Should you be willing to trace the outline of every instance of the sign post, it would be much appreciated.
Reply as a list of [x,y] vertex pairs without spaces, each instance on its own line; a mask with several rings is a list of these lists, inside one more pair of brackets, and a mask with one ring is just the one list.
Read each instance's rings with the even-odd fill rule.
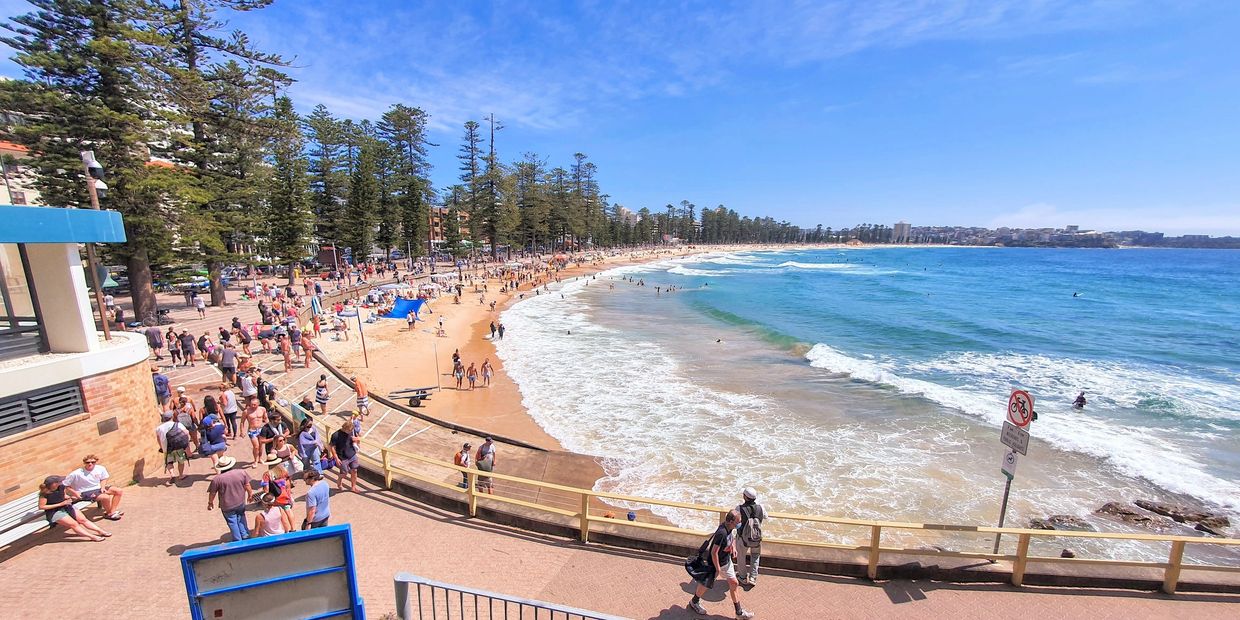
[[[1033,406],[1034,399],[1026,390],[1013,390],[1010,396],[1007,409],[1007,419],[1004,423],[1000,441],[1010,448],[1004,455],[1000,470],[1006,479],[998,524],[999,529],[1004,525],[1012,481],[1015,476],[1018,454],[1027,455],[1029,433],[1025,429],[1035,417]],[[992,553],[998,554],[1002,533],[996,533]]]

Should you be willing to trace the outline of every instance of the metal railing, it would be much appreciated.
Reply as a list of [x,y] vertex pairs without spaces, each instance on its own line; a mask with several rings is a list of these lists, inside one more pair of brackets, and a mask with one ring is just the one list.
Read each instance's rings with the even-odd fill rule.
[[506,620],[511,619],[526,620],[619,620],[620,617],[534,600],[521,598],[457,585],[438,582],[407,573],[399,573],[394,577],[397,615],[401,620],[427,619],[436,620]]
[[[811,526],[843,526],[868,530],[868,544],[845,544],[795,538],[765,538],[764,544],[786,545],[804,549],[832,549],[865,553],[867,577],[876,580],[883,555],[913,555],[1011,562],[1010,583],[1021,586],[1029,564],[1086,565],[1154,569],[1162,571],[1162,591],[1174,595],[1182,571],[1209,571],[1240,573],[1240,566],[1185,562],[1184,553],[1188,546],[1240,547],[1240,539],[1133,533],[1025,529],[1021,528],[887,521],[774,512],[768,512],[768,518],[800,523]],[[575,520],[581,542],[589,542],[592,523],[705,537],[711,532],[656,523],[618,519],[591,514],[591,504],[595,499],[708,513],[722,521],[731,508],[624,495],[574,487],[494,472],[482,472],[363,439],[360,444],[372,447],[380,455],[377,459],[363,451],[358,451],[361,458],[378,466],[383,475],[386,488],[391,489],[394,475],[398,474],[464,497],[470,517],[476,516],[479,502],[514,505]],[[1032,555],[1029,548],[1032,541],[1065,538],[1169,544],[1165,562]],[[960,551],[921,547],[883,546],[882,536],[885,531],[949,532],[1012,536],[1017,540],[1014,554]],[[579,497],[578,508],[572,510],[502,495],[478,492],[479,475],[498,480]],[[444,471],[442,476],[427,475],[393,463],[394,456]],[[461,472],[467,476],[468,484],[464,489],[456,483]]]

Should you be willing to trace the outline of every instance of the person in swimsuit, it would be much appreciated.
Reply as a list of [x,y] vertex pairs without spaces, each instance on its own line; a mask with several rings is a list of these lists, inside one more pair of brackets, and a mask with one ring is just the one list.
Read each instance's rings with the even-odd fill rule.
[[368,393],[368,385],[354,374],[351,378],[355,385],[354,389],[356,397],[356,407],[358,412],[364,417],[368,416],[370,403]]
[[262,428],[266,424],[267,414],[266,409],[260,406],[257,396],[252,396],[247,399],[247,405],[243,415],[246,432],[252,445],[253,461],[249,467],[253,467],[261,461],[263,450],[258,438]]
[[494,370],[487,357],[484,361],[481,368],[484,386],[489,387]]
[[321,374],[319,380],[316,385],[316,392],[315,399],[319,406],[322,415],[327,415],[327,405],[329,401],[330,395],[327,385],[326,374]]
[[476,368],[474,363],[471,363],[466,371],[466,375],[470,385],[470,390],[475,389],[478,376],[478,372]]

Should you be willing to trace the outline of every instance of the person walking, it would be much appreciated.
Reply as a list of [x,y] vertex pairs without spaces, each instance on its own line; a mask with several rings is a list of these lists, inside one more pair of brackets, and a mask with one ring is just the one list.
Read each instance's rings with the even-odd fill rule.
[[[203,416],[201,436],[201,452],[211,459],[213,467],[218,464],[219,456],[227,451],[227,443],[225,438],[226,426],[217,413],[211,413]],[[214,401],[210,395],[206,398]]]
[[[185,451],[189,444],[189,438],[188,430],[175,419],[173,411],[164,411],[161,416],[162,422],[154,431],[159,445],[160,452],[164,454],[165,466],[165,473],[170,476],[169,483],[185,478],[185,465],[188,459]],[[174,463],[178,469],[178,475],[172,478],[171,474]]]
[[[309,331],[303,331],[301,334],[301,340],[300,347],[304,356],[303,363],[303,368],[310,368],[313,354],[316,348]],[[317,317],[316,316],[315,325],[318,326]],[[317,332],[314,336],[318,336]]]
[[316,388],[315,399],[319,406],[321,414],[324,416],[328,415],[327,406],[330,399],[330,394],[327,381],[326,374],[321,374],[319,380],[316,384]]
[[[726,577],[730,596],[735,607],[735,617],[739,620],[746,620],[755,617],[752,613],[744,609],[739,597],[739,585],[732,560],[734,553],[734,533],[741,516],[735,510],[731,510],[727,514],[723,522],[712,535],[707,546],[708,559],[715,569],[715,578]],[[699,582],[688,608],[698,614],[704,615],[708,613],[701,603],[701,598],[709,589],[708,584]]]
[[66,475],[62,482],[84,500],[97,503],[107,519],[112,520],[119,520],[123,514],[119,509],[123,494],[122,489],[110,485],[106,482],[110,476],[108,470],[102,465],[98,464],[98,457],[94,454],[89,454],[82,459],[83,466]]
[[345,420],[339,430],[332,434],[328,448],[330,457],[336,460],[338,464],[339,474],[337,489],[342,491],[346,477],[351,478],[351,492],[357,492],[356,483],[359,464],[357,445],[359,439],[352,433],[353,425],[351,421]]
[[174,368],[181,360],[179,344],[179,339],[173,327],[170,326],[165,334],[164,339],[170,355]]
[[241,541],[250,537],[250,532],[245,520],[245,506],[253,500],[252,480],[244,469],[235,468],[236,459],[226,455],[219,459],[215,468],[218,473],[211,481],[208,487],[208,511],[213,510],[218,495],[220,502],[220,511],[226,522],[233,541]]
[[224,417],[227,433],[226,437],[230,439],[235,439],[238,435],[239,430],[237,417],[239,409],[238,399],[228,383],[222,383],[219,385],[220,397],[218,401],[222,413]]
[[356,408],[363,418],[367,417],[369,413],[369,392],[367,384],[356,375],[352,375],[351,380],[354,384],[354,390],[356,398]]
[[253,460],[249,467],[255,467],[260,461],[263,453],[259,438],[262,428],[266,424],[267,414],[266,409],[260,405],[257,396],[250,396],[246,402],[246,407],[242,415],[244,426],[251,444]]
[[194,306],[196,309],[201,320],[206,318],[206,306],[205,299],[200,295],[194,294]]
[[[460,467],[468,469],[471,465],[472,458],[471,451],[471,444],[467,442],[463,444],[462,449],[454,456],[454,464]],[[462,482],[457,485],[461,488],[469,489],[469,480],[467,472],[461,472],[462,476]]]
[[481,368],[484,387],[489,387],[491,382],[492,377],[494,374],[494,370],[488,358],[485,358]]
[[465,368],[462,362],[458,360],[455,362],[453,370],[453,376],[455,380],[457,390],[463,390],[463,382],[465,374]]
[[[490,472],[494,470],[496,453],[493,438],[488,435],[478,449],[476,455],[476,468],[480,471]],[[477,482],[478,490],[486,493],[493,494],[493,481],[491,477],[479,475]]]
[[235,382],[237,369],[237,353],[231,343],[225,343],[220,354],[219,363],[222,374],[225,381],[231,383]]
[[475,389],[478,376],[478,372],[474,363],[471,362],[466,372],[466,374],[470,387],[471,391]]
[[313,529],[327,526],[330,518],[330,487],[318,469],[308,469],[303,473],[303,478],[310,487],[305,496],[306,508],[306,516],[302,524],[302,529]]
[[491,340],[495,340],[497,329],[496,325],[493,320],[489,325],[491,337],[490,335]]
[[497,332],[500,340],[503,340],[505,332],[505,328],[504,323],[500,322],[497,328]]
[[162,351],[164,344],[163,335],[160,329],[156,326],[150,326],[143,331],[144,335],[147,341],[149,347],[155,356],[155,360],[163,360]]
[[152,365],[151,370],[154,389],[157,401],[161,409],[166,409],[172,394],[168,377],[160,372],[157,366]]
[[195,340],[192,334],[187,330],[182,330],[178,340],[180,346],[182,359],[182,366],[195,366]]
[[756,585],[761,554],[762,526],[766,518],[766,512],[763,506],[757,502],[757,492],[751,487],[746,487],[742,492],[743,502],[735,508],[740,517],[736,538],[737,548],[736,553],[738,565],[735,572],[739,575],[739,583],[747,591]]

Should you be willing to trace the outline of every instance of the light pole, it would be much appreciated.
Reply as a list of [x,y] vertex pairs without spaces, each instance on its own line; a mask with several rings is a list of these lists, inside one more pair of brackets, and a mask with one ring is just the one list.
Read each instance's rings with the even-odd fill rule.
[[[104,173],[103,168],[95,158],[93,151],[81,151],[80,155],[87,173],[86,182],[91,208],[96,211],[100,210],[99,201],[99,191],[108,189],[106,185],[102,180]],[[98,273],[98,260],[93,243],[87,242],[86,246],[88,262],[88,269],[100,318],[105,340],[111,340],[109,321],[105,314],[106,309],[101,285]]]

